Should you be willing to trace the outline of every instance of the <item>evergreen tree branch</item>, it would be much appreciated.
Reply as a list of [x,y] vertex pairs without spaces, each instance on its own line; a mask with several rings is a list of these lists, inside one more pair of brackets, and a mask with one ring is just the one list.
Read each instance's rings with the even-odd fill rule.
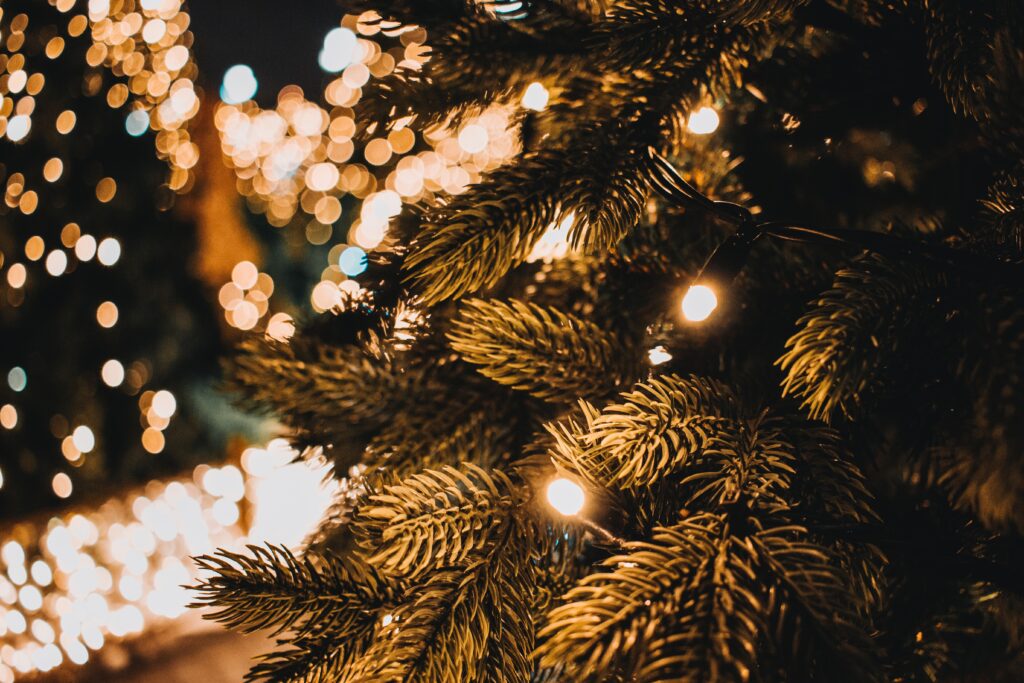
[[622,358],[621,343],[593,323],[550,307],[546,308],[514,299],[509,301],[472,299],[461,303],[460,311],[447,335],[453,349],[488,378],[547,400],[566,402],[582,397],[600,397],[621,384],[630,373],[617,358]]
[[506,681],[527,683],[532,667],[529,659],[534,637],[532,622],[525,618],[524,606],[528,605],[532,586],[532,573],[526,568],[523,550],[529,546],[529,537],[522,538],[524,527],[508,524],[490,547],[470,558],[461,566],[440,569],[429,574],[392,613],[393,620],[378,633],[372,646],[359,658],[351,662],[340,679],[341,683],[449,683],[453,681]]
[[329,555],[296,557],[286,547],[269,545],[265,547],[250,545],[249,556],[221,549],[216,554],[195,558],[199,568],[213,573],[193,588],[200,594],[193,606],[211,606],[217,609],[203,617],[223,623],[227,627],[247,633],[272,628],[274,635],[289,630],[301,634],[347,633],[364,629],[367,613],[391,597],[391,589],[373,568],[352,559]]
[[747,680],[755,665],[754,657],[761,619],[761,603],[752,584],[754,577],[748,550],[729,540],[724,519],[714,515],[697,515],[670,528],[658,529],[650,542],[629,544],[629,554],[611,558],[602,564],[605,570],[589,576],[565,596],[565,604],[554,609],[539,636],[542,641],[538,651],[542,666],[554,666],[564,661],[574,662],[580,681],[602,681],[617,673],[627,679],[646,682]]
[[369,563],[387,575],[414,579],[429,571],[457,564],[492,541],[509,519],[514,502],[512,483],[501,471],[489,472],[467,462],[461,469],[446,467],[439,471],[430,470],[407,478],[398,484],[384,486],[382,492],[371,495],[358,512],[355,522]]
[[707,447],[718,430],[737,418],[739,409],[735,398],[727,388],[715,381],[671,375],[649,380],[623,396],[623,402],[610,405],[601,412],[581,401],[582,423],[571,419],[550,425],[548,429],[555,441],[551,455],[556,464],[589,480],[601,487],[622,488],[641,488],[685,467],[693,456]]

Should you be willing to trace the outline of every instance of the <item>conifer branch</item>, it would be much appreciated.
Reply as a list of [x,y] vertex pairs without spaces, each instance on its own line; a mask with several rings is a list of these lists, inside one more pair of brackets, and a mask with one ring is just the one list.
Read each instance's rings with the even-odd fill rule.
[[448,683],[452,681],[528,681],[532,665],[529,658],[534,638],[533,624],[524,611],[531,592],[532,576],[519,549],[525,547],[522,539],[512,540],[518,527],[509,524],[491,547],[471,558],[462,566],[440,569],[431,573],[407,595],[406,601],[394,609],[391,622],[378,633],[372,646],[360,657],[352,662],[339,680],[343,683]]
[[462,302],[459,313],[447,335],[453,349],[490,379],[547,400],[566,402],[582,397],[598,397],[614,389],[629,373],[621,361],[621,343],[595,324],[550,307],[543,307],[513,299],[508,301],[471,299]]
[[783,383],[783,394],[797,397],[813,419],[835,420],[840,415],[851,417],[857,414],[859,406],[873,397],[880,389],[886,357],[884,350],[894,348],[891,344],[882,345],[881,339],[892,341],[896,329],[911,325],[907,312],[912,311],[920,325],[920,318],[935,306],[937,291],[944,286],[945,276],[924,269],[899,266],[876,256],[870,256],[837,273],[833,287],[813,303],[813,309],[798,322],[801,329],[786,342],[787,351],[777,363],[787,373]]
[[298,634],[351,632],[365,627],[366,615],[391,596],[391,589],[373,568],[350,559],[329,555],[296,557],[286,547],[269,545],[265,547],[252,545],[248,547],[251,555],[222,550],[212,555],[198,557],[195,561],[200,568],[211,573],[194,588],[199,594],[195,606],[214,606],[216,610],[203,616],[245,633],[271,628],[275,634],[290,630]]
[[556,440],[551,455],[557,464],[586,478],[603,487],[638,488],[647,486],[687,465],[691,457],[703,450],[720,428],[738,417],[738,402],[728,389],[716,381],[670,375],[649,380],[623,396],[623,402],[610,405],[601,412],[581,401],[582,423],[568,418],[564,423],[549,425],[548,430]]
[[489,472],[467,462],[461,469],[446,467],[438,471],[431,470],[409,477],[397,484],[383,486],[382,492],[371,495],[359,511],[355,521],[369,563],[387,575],[414,579],[431,570],[457,564],[489,543],[508,521],[514,502],[512,482],[501,472],[496,470]]

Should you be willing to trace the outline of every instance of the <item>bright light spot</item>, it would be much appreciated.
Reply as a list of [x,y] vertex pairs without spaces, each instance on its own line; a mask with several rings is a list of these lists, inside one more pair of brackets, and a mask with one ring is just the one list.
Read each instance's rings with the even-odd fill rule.
[[549,92],[540,82],[533,82],[528,87],[522,97],[521,102],[522,106],[527,109],[537,111],[541,111],[546,107],[549,100]]
[[355,246],[351,246],[342,251],[339,257],[339,266],[343,273],[351,277],[357,276],[366,270],[368,263],[366,253],[363,249]]
[[48,273],[52,276],[56,277],[62,275],[65,271],[67,267],[68,261],[66,252],[58,249],[50,252],[46,259],[45,265]]
[[128,114],[125,121],[125,127],[128,134],[134,137],[138,137],[142,135],[148,130],[150,123],[150,118],[148,113],[143,110],[136,110]]
[[101,377],[104,383],[111,387],[117,387],[124,381],[125,371],[123,364],[119,361],[115,359],[110,359],[103,364],[101,371]]
[[275,313],[268,321],[265,335],[270,338],[280,342],[284,342],[291,338],[295,332],[295,325],[291,316],[286,313]]
[[649,350],[648,354],[650,363],[653,365],[658,365],[666,362],[672,359],[672,355],[666,351],[664,347],[659,345]]
[[75,243],[75,253],[77,258],[82,261],[89,261],[95,256],[97,249],[97,244],[95,238],[91,235],[82,235]]
[[157,43],[163,38],[167,31],[167,23],[160,18],[149,20],[143,27],[142,36],[147,43]]
[[7,378],[8,383],[11,389],[16,392],[20,392],[24,390],[27,385],[27,374],[23,368],[16,366],[11,369],[8,373]]
[[562,515],[569,516],[575,516],[583,508],[585,501],[584,490],[575,482],[566,478],[558,478],[550,483],[546,493],[549,504]]
[[688,290],[682,301],[682,311],[685,318],[692,322],[699,322],[708,318],[718,305],[718,300],[713,290],[705,285],[693,285]]
[[243,290],[247,290],[252,288],[257,284],[259,274],[258,269],[251,261],[241,261],[234,266],[232,270],[232,282],[238,287]]
[[386,627],[391,624],[394,620],[394,616],[391,614],[386,614],[382,619],[382,626]]
[[354,33],[348,29],[339,27],[332,30],[326,34],[318,59],[320,67],[325,71],[332,73],[338,73],[345,69],[352,61],[357,44],[357,39]]
[[0,426],[6,429],[13,429],[17,425],[18,417],[17,409],[11,404],[4,404],[0,409]]
[[564,258],[570,252],[569,233],[573,226],[575,219],[575,212],[570,212],[558,223],[553,222],[532,247],[531,251],[526,260],[531,263],[540,260],[547,262]]
[[184,67],[188,60],[189,54],[188,48],[183,45],[176,45],[168,50],[165,54],[165,66],[169,69],[173,71],[179,70]]
[[226,499],[219,499],[214,504],[212,508],[212,513],[215,520],[223,526],[230,526],[237,522],[239,518],[239,511],[237,505]]
[[11,541],[6,542],[0,551],[0,556],[7,566],[18,565],[22,565],[25,561],[25,553],[23,548],[17,541]]
[[700,135],[709,134],[715,131],[719,126],[720,118],[716,110],[709,106],[705,106],[692,113],[689,117],[687,124],[688,129],[693,133]]
[[102,327],[110,329],[117,323],[119,316],[118,308],[115,303],[109,301],[105,301],[98,306],[96,315],[98,324]]
[[54,476],[52,482],[52,487],[55,494],[61,498],[66,498],[71,495],[73,488],[72,482],[69,476],[65,473],[61,472]]
[[92,431],[88,426],[81,425],[76,427],[72,434],[72,439],[73,443],[78,450],[83,453],[91,452],[95,446],[95,437]]
[[249,66],[240,64],[231,67],[225,72],[220,92],[221,99],[228,104],[239,104],[253,98],[257,91],[258,83],[252,70]]
[[38,610],[42,605],[42,596],[37,587],[30,585],[26,585],[21,588],[19,592],[19,601],[26,610],[30,612]]
[[51,583],[53,576],[52,571],[47,563],[42,560],[36,560],[31,567],[31,575],[34,582],[41,586],[46,586]]
[[109,237],[102,240],[98,246],[98,259],[102,265],[110,266],[114,265],[119,259],[121,254],[121,246],[117,239]]
[[8,122],[6,133],[9,139],[16,142],[21,140],[26,137],[31,127],[31,120],[29,116],[24,114],[13,116]]
[[169,418],[176,412],[176,400],[173,394],[167,390],[160,390],[153,396],[152,403],[152,408],[155,414],[165,419]]
[[460,147],[466,152],[472,154],[481,152],[487,147],[488,139],[488,133],[486,128],[478,124],[468,124],[460,132],[458,136],[458,142]]

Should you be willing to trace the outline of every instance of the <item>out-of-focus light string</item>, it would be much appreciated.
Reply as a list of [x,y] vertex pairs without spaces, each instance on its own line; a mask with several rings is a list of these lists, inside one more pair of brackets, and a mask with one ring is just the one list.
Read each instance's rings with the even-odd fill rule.
[[[455,124],[418,131],[401,121],[367,140],[357,141],[354,109],[369,81],[389,76],[397,68],[418,69],[426,59],[426,32],[420,28],[387,31],[375,13],[345,16],[340,25],[327,32],[318,58],[322,70],[337,75],[326,85],[321,102],[309,100],[298,87],[288,86],[279,92],[275,109],[263,109],[251,100],[238,102],[241,93],[254,93],[254,82],[240,83],[236,72],[227,73],[215,118],[224,157],[237,176],[237,186],[252,211],[264,215],[273,226],[299,230],[310,245],[332,244],[323,271],[309,298],[314,311],[327,311],[359,293],[353,278],[365,268],[365,254],[383,242],[391,219],[401,213],[403,204],[421,201],[440,193],[456,194],[516,155],[520,147],[512,122],[515,106],[538,110],[547,105],[547,91],[541,83],[532,84],[517,102],[494,104]],[[361,200],[355,217],[342,219],[342,200],[347,194]],[[228,322],[244,329],[252,328],[250,307],[243,307],[242,315],[232,314]],[[339,221],[348,228],[345,234],[334,233]]]
[[326,465],[294,461],[295,452],[279,438],[260,448],[246,448],[238,465],[197,466],[190,477],[154,482],[123,497],[110,499],[96,508],[70,511],[48,519],[11,524],[0,538],[0,683],[9,683],[28,674],[87,663],[105,644],[138,635],[152,625],[182,616],[192,597],[184,586],[192,582],[196,571],[189,558],[221,547],[241,550],[246,544],[270,542],[295,547],[318,526],[333,499],[339,484],[326,477]]

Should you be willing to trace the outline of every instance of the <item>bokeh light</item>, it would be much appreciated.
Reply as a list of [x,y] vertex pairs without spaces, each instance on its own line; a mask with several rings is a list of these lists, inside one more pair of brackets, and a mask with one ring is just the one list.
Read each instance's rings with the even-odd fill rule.
[[256,94],[258,87],[258,83],[252,68],[247,65],[241,64],[230,67],[225,73],[220,90],[220,97],[226,104],[238,104],[252,99]]

